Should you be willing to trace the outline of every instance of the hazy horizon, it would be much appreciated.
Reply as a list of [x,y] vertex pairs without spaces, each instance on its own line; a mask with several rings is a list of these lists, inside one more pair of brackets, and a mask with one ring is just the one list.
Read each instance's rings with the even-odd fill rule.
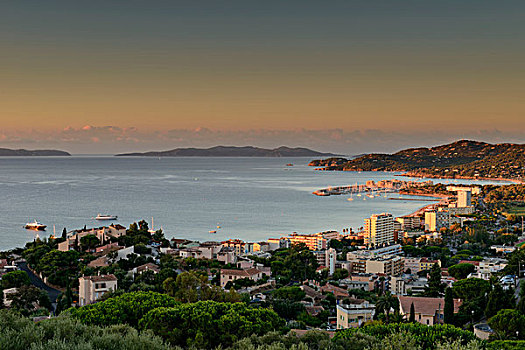
[[205,148],[217,146],[252,146],[266,148],[276,148],[281,146],[309,148],[321,152],[354,155],[373,152],[392,153],[403,149],[415,147],[432,147],[464,139],[493,143],[525,143],[525,135],[519,131],[514,133],[495,130],[483,130],[476,132],[460,132],[438,131],[412,133],[375,130],[359,130],[345,131],[341,129],[308,130],[304,129],[292,130],[213,130],[202,128],[192,130],[178,129],[163,131],[145,132],[135,128],[121,128],[112,126],[102,127],[86,126],[78,129],[70,128],[48,132],[41,132],[34,130],[0,135],[0,148],[25,149],[57,149],[79,155],[88,154],[112,154],[130,152],[160,151],[186,147]]

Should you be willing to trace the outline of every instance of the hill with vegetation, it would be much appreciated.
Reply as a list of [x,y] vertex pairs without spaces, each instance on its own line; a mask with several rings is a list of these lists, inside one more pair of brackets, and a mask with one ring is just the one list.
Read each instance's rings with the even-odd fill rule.
[[462,140],[450,144],[428,148],[414,148],[403,150],[393,154],[368,154],[354,159],[332,158],[311,161],[310,166],[323,167],[319,170],[370,171],[403,171],[412,176],[451,178],[494,178],[517,179],[525,177],[525,145],[508,143],[498,144],[492,144],[476,141]]
[[71,154],[67,152],[58,150],[32,150],[18,149],[14,149],[0,148],[0,156],[71,156]]
[[334,154],[328,153],[324,153],[305,148],[292,148],[283,146],[273,149],[268,149],[250,146],[241,147],[229,146],[215,146],[215,147],[203,149],[204,148],[181,148],[165,151],[138,153],[129,153],[119,154],[115,156],[131,156],[154,157],[305,157],[328,156],[334,156]]

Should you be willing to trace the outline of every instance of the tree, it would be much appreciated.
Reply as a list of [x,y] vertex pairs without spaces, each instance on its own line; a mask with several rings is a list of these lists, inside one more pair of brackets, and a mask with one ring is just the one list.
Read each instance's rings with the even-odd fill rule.
[[137,327],[140,319],[151,310],[158,308],[168,308],[179,304],[174,298],[160,293],[139,291],[124,294],[104,300],[104,301],[78,308],[73,308],[68,311],[71,315],[86,324],[104,326],[123,324],[127,324],[133,327]]
[[438,297],[442,295],[444,291],[445,284],[441,282],[441,268],[439,264],[435,263],[432,267],[429,274],[428,285],[425,289],[424,296],[433,297]]
[[470,278],[458,281],[453,284],[452,288],[456,297],[464,301],[460,307],[460,316],[467,319],[476,318],[482,318],[487,301],[487,295],[491,288],[489,282],[478,278]]
[[457,279],[463,279],[467,278],[467,276],[475,271],[475,267],[473,264],[467,263],[461,263],[448,267],[448,271],[450,275]]
[[334,281],[335,280],[340,280],[348,277],[349,273],[347,269],[337,268],[336,268],[332,277]]
[[271,331],[281,330],[284,325],[284,321],[274,311],[261,308],[251,308],[242,303],[220,303],[212,301],[201,301],[196,303],[180,304],[170,308],[157,308],[150,311],[140,320],[139,325],[141,329],[149,329],[174,345],[189,347],[212,349],[220,345],[227,347],[237,340],[254,334],[262,335]]
[[453,290],[449,287],[450,288],[446,288],[445,294],[444,309],[444,322],[447,324],[453,324],[454,322],[454,307]]
[[4,289],[14,288],[18,288],[22,286],[30,284],[29,275],[24,271],[18,270],[16,271],[9,272],[2,276],[2,278],[0,281],[0,286]]
[[519,311],[512,309],[501,309],[496,315],[489,319],[489,325],[494,330],[496,339],[525,339],[525,315],[520,314]]
[[306,295],[306,294],[300,287],[294,286],[290,286],[292,287],[284,287],[277,289],[272,292],[272,298],[277,299],[283,299],[293,301],[301,301]]
[[390,312],[393,308],[395,314],[399,312],[399,301],[396,296],[393,295],[388,291],[382,295],[378,300],[376,304],[376,314],[385,314],[386,318],[386,323],[389,323]]
[[413,303],[412,302],[410,308],[409,321],[410,323],[414,323],[415,321],[415,308]]
[[83,250],[91,250],[98,246],[100,243],[100,241],[95,234],[90,234],[80,238],[80,243],[82,251]]
[[49,302],[49,298],[45,292],[33,286],[24,285],[19,287],[16,293],[8,294],[7,299],[12,301],[10,307],[17,310],[21,313],[26,316],[30,315],[30,313],[40,307],[51,308],[51,303]]
[[515,302],[512,290],[507,291],[503,290],[502,286],[496,282],[493,286],[491,291],[489,292],[487,304],[485,310],[485,315],[489,318],[497,314],[498,311],[502,309],[509,309],[514,307]]
[[79,270],[79,259],[80,255],[78,252],[70,250],[65,252],[56,250],[52,250],[44,255],[39,262],[36,268],[36,270],[42,273],[46,277],[50,283],[64,287],[67,285],[70,276],[75,276]]
[[67,238],[67,231],[65,227],[63,229],[61,238],[64,240]]

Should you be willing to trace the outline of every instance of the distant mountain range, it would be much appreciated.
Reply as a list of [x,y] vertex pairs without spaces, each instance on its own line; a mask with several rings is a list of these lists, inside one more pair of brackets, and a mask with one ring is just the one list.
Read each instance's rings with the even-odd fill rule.
[[12,149],[0,148],[0,156],[71,156],[71,154],[67,152],[58,150],[38,150]]
[[476,141],[462,140],[450,144],[429,148],[414,148],[403,150],[393,154],[368,154],[353,159],[333,158],[311,161],[310,166],[320,166],[322,170],[367,171],[403,171],[413,176],[456,178],[489,178],[522,179],[525,175],[525,145],[508,143],[500,144],[492,144]]
[[196,148],[181,148],[165,151],[138,153],[132,153],[118,154],[115,156],[130,156],[153,157],[237,157],[319,157],[331,157],[336,155],[329,153],[324,153],[315,151],[305,148],[291,148],[283,146],[275,149],[267,149],[250,146],[243,147],[225,146],[218,146],[206,149]]

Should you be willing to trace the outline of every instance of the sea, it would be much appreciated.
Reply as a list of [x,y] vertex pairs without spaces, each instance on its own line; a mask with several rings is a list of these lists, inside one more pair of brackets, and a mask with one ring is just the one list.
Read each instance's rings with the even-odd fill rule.
[[[156,229],[162,228],[167,238],[181,238],[203,241],[236,238],[248,241],[258,241],[293,233],[312,233],[362,227],[364,218],[376,213],[388,212],[396,216],[408,214],[432,202],[429,198],[401,197],[397,194],[374,198],[356,197],[350,202],[347,196],[318,197],[311,192],[315,190],[332,186],[363,184],[368,180],[398,179],[423,181],[427,179],[411,179],[392,172],[345,172],[317,171],[307,165],[311,158],[238,158],[186,157],[164,158],[96,156],[74,156],[70,157],[0,157],[0,251],[24,246],[27,242],[53,234],[60,235],[63,229],[71,230],[86,227],[99,227],[110,223],[93,220],[99,214],[118,215],[117,222],[125,226],[143,219]],[[26,223],[36,220],[48,226],[46,231],[37,233],[23,228]],[[434,182],[453,183],[504,183],[495,182],[460,180],[433,180]]]

